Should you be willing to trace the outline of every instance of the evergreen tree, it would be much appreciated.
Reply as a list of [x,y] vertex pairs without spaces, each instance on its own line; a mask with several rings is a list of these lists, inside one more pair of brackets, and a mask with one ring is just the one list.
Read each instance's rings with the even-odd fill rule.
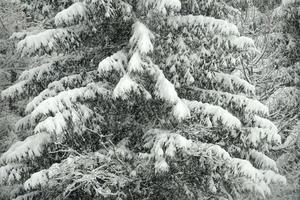
[[253,40],[240,35],[237,27],[229,21],[238,11],[222,0],[203,1],[187,0],[129,0],[37,1],[24,1],[23,8],[29,18],[39,24],[38,28],[13,34],[11,40],[17,40],[17,50],[22,57],[31,56],[32,67],[21,74],[15,84],[2,92],[2,97],[10,102],[28,98],[24,117],[16,123],[17,131],[31,133],[27,138],[12,145],[1,157],[0,180],[1,184],[17,184],[11,198],[20,199],[184,199],[196,199],[213,195],[219,199],[242,199],[248,196],[262,198],[271,194],[269,186],[273,183],[286,183],[285,178],[277,173],[276,163],[266,155],[271,146],[282,143],[276,127],[268,118],[268,108],[255,99],[255,87],[232,72],[239,67],[248,63],[257,52]]

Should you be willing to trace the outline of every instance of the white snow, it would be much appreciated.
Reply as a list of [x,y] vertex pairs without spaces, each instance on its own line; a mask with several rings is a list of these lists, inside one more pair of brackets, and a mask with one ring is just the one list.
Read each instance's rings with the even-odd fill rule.
[[231,36],[230,38],[229,36],[229,41],[230,41],[232,45],[236,46],[238,50],[246,50],[252,48],[252,49],[256,49],[254,42],[254,40],[248,37],[242,36],[241,37]]
[[174,106],[173,111],[173,116],[179,121],[181,121],[185,119],[190,117],[191,116],[190,111],[188,107],[183,101],[179,100],[178,100],[177,104]]
[[209,115],[210,117],[210,121],[212,122],[213,126],[218,126],[218,122],[220,121],[223,125],[228,127],[231,128],[239,128],[241,127],[241,123],[238,118],[237,118],[227,111],[222,108],[218,106],[213,105],[206,103],[203,104],[203,103],[196,101],[183,100],[184,103],[188,106],[191,111],[191,113],[198,114],[199,114],[204,117],[205,115]]
[[190,85],[194,83],[195,81],[195,79],[194,78],[190,72],[190,70],[187,70],[184,76],[184,77],[186,81],[187,85]]
[[33,100],[32,100],[28,103],[26,107],[25,112],[29,114],[30,113],[43,101],[50,97],[52,97],[56,95],[57,93],[53,90],[45,89],[45,90],[41,92],[38,96],[34,97]]
[[46,145],[50,143],[51,141],[50,135],[45,133],[39,133],[28,137],[23,141],[19,141],[13,144],[6,152],[2,154],[0,160],[3,162],[11,162],[24,160],[32,158],[41,156],[41,154],[45,146]]
[[232,158],[230,162],[233,170],[234,174],[236,174],[240,175],[245,176],[254,182],[258,182],[263,179],[263,175],[260,170],[257,169],[253,167],[253,165],[247,160],[245,160],[237,158]]
[[155,94],[157,97],[162,99],[166,101],[171,103],[175,103],[177,102],[179,98],[176,91],[174,86],[171,82],[166,79],[162,71],[161,73],[159,73],[155,87]]
[[265,169],[270,169],[276,172],[278,172],[278,169],[275,161],[264,154],[264,153],[256,151],[257,150],[251,149],[249,153],[250,157],[254,160],[255,164],[260,168]]
[[27,92],[27,89],[32,82],[35,81],[44,81],[51,76],[53,72],[52,67],[52,63],[45,63],[38,67],[33,68],[28,70],[26,70],[21,74],[19,78],[18,77],[19,82],[2,91],[2,93],[1,93],[3,98],[15,98],[20,97]]
[[129,73],[134,72],[141,72],[143,71],[142,62],[139,52],[135,52],[131,57],[128,64],[128,71]]
[[43,101],[51,97],[55,97],[58,93],[64,91],[69,89],[67,88],[72,88],[78,85],[80,86],[84,86],[94,80],[90,77],[93,76],[93,71],[85,76],[84,77],[84,81],[81,74],[76,74],[64,77],[60,80],[51,82],[46,89],[42,91],[39,95],[33,98],[27,105],[25,111],[26,113],[30,113]]
[[261,128],[255,127],[253,128],[246,128],[248,129],[247,131],[249,132],[245,139],[246,139],[245,143],[247,144],[251,144],[255,147],[256,147],[264,140],[265,140],[270,144],[274,144],[278,145],[281,144],[281,138],[279,134],[278,134],[276,130],[274,130],[266,128]]
[[279,174],[277,174],[273,171],[269,170],[266,170],[262,172],[264,177],[264,179],[267,184],[274,183],[280,183],[285,185],[286,183],[287,185],[287,181],[285,177]]
[[7,163],[9,164],[0,167],[0,184],[5,185],[3,184],[8,184],[8,185],[12,184],[16,181],[18,181],[22,178],[21,175],[23,173],[28,171],[28,166],[27,168],[24,164],[16,163]]
[[116,86],[113,92],[113,97],[115,98],[119,98],[119,97],[123,99],[127,99],[128,98],[128,94],[131,92],[139,93],[139,85],[134,81],[130,78],[128,74],[125,74],[120,80]]
[[17,98],[15,97],[19,97],[25,93],[26,93],[25,87],[28,85],[28,80],[24,80],[22,81],[21,81],[17,83],[16,83],[8,88],[2,91],[1,94],[2,98],[7,99],[11,98],[12,99]]
[[51,63],[45,63],[37,67],[27,70],[23,71],[18,80],[31,80],[35,79],[39,81],[41,81],[46,78],[43,76],[50,76],[52,71],[54,71],[51,68],[53,63],[49,62]]
[[240,35],[237,26],[226,21],[225,20],[217,19],[200,15],[198,16],[188,15],[186,16],[179,16],[169,17],[168,22],[169,25],[174,27],[176,29],[179,27],[184,26],[193,27],[197,26],[202,28],[206,31],[210,33],[216,33],[226,35],[233,35],[238,36]]
[[232,101],[233,102],[235,103],[235,107],[241,108],[248,113],[257,113],[265,115],[268,115],[269,111],[268,112],[268,107],[262,104],[262,103],[255,99],[251,99],[241,94],[237,95],[226,92],[211,90],[206,90],[198,88],[194,88],[197,92],[197,99],[201,101],[206,101],[215,100],[213,101],[217,103],[217,105],[224,107],[228,107]]
[[131,47],[131,51],[133,52],[137,51],[142,54],[146,54],[152,51],[153,51],[153,45],[151,41],[153,38],[154,40],[154,36],[150,30],[142,23],[138,21],[133,24],[133,34],[131,38],[130,39],[129,43]]
[[265,118],[263,118],[257,115],[254,115],[253,118],[254,126],[258,127],[259,128],[265,128],[270,129],[275,132],[277,133],[278,131],[276,126],[269,120]]
[[26,190],[30,190],[35,189],[40,186],[44,186],[48,184],[48,181],[47,170],[41,170],[41,171],[34,173],[33,173],[29,179],[25,181],[26,182],[22,185],[24,185],[24,189]]
[[104,74],[113,70],[114,70],[120,73],[125,73],[124,64],[128,63],[127,62],[127,56],[123,51],[119,51],[117,52],[111,56],[106,58],[100,62],[98,66],[98,70],[100,74]]
[[58,163],[53,163],[55,164],[52,164],[50,168],[46,171],[48,171],[48,177],[51,178],[55,177],[58,173],[59,175],[60,170],[61,171],[60,167]]
[[164,158],[159,158],[155,163],[154,169],[155,167],[155,173],[163,173],[169,171],[169,166]]
[[31,119],[30,121],[31,117],[29,113],[28,115],[27,115],[16,122],[15,127],[17,131],[28,129],[31,127]]
[[73,34],[69,33],[67,29],[61,29],[63,28],[59,29],[49,29],[37,34],[27,36],[17,44],[17,51],[21,52],[23,56],[26,55],[31,55],[36,52],[43,48],[49,50],[53,50],[56,45],[57,47],[57,41],[60,41],[65,44],[70,43],[69,41],[74,42]]
[[168,130],[156,129],[151,129],[147,131],[143,137],[145,144],[144,142],[144,147],[148,149],[150,149],[150,153],[145,157],[152,158],[155,160],[155,169],[156,173],[159,172],[163,173],[164,172],[168,171],[169,169],[168,165],[165,160],[166,156],[172,158],[174,158],[177,151],[187,151],[192,145],[192,141],[187,139],[181,135],[177,133],[174,133]]
[[268,107],[264,105],[260,102],[258,100],[252,99],[246,99],[246,97],[244,97],[243,102],[246,103],[245,111],[251,113],[261,113],[265,115],[268,115],[269,113]]
[[226,151],[218,145],[211,145],[206,149],[206,153],[211,156],[215,156],[216,154],[216,156],[225,160],[227,160],[231,159],[231,158],[228,152]]
[[[214,72],[216,73],[213,73],[210,79],[211,81],[215,81],[223,87],[228,89],[232,92],[234,88],[241,90],[246,93],[251,95],[255,94],[255,86],[252,85],[246,81],[234,75],[226,74],[218,72]],[[209,79],[209,76],[208,77]]]
[[51,134],[60,135],[62,135],[64,130],[67,128],[67,123],[65,117],[61,114],[63,113],[58,112],[54,117],[49,117],[47,118],[43,121],[37,124],[37,125],[34,130],[35,135],[36,134],[44,132]]
[[[72,108],[74,103],[75,103],[80,100],[85,100],[96,97],[95,93],[96,94],[100,94],[105,95],[109,94],[106,92],[108,92],[105,88],[101,87],[101,82],[98,86],[96,83],[91,83],[84,87],[77,88],[60,92],[57,96],[51,97],[41,102],[33,111],[31,115],[33,120],[37,118],[39,114],[41,114],[56,113],[65,109],[66,108]],[[94,95],[86,95],[90,92],[94,92]]]
[[55,18],[55,22],[56,26],[60,26],[65,24],[67,25],[71,25],[78,21],[89,19],[88,18],[89,11],[84,3],[80,2],[76,2],[69,7],[56,14]]

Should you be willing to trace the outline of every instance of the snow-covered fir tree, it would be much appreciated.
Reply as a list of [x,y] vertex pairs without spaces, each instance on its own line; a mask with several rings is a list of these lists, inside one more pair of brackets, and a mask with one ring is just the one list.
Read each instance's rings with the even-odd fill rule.
[[8,101],[28,100],[24,117],[16,123],[16,130],[28,134],[27,138],[14,144],[0,157],[0,184],[15,184],[15,190],[11,192],[11,198],[20,199],[198,199],[211,196],[220,199],[264,198],[271,195],[270,184],[285,183],[285,178],[279,174],[275,161],[266,155],[271,147],[282,143],[276,127],[268,118],[268,108],[255,99],[255,87],[233,72],[241,66],[247,64],[257,52],[254,42],[249,38],[240,35],[237,27],[229,22],[239,12],[222,0],[203,1],[187,0],[106,0],[22,1],[25,13],[39,24],[36,28],[13,34],[11,38],[17,42],[17,50],[20,56],[32,58],[31,68],[22,73],[15,84],[2,92],[2,97]]

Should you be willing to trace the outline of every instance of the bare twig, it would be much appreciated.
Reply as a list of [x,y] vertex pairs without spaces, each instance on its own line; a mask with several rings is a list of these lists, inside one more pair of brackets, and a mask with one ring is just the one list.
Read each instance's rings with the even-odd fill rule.
[[0,16],[0,22],[6,32],[9,32],[5,25],[4,24]]

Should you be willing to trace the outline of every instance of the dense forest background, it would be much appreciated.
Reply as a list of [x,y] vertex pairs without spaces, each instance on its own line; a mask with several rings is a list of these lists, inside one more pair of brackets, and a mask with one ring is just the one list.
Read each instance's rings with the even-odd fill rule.
[[[269,118],[277,127],[282,141],[281,145],[269,149],[268,156],[275,160],[278,168],[279,173],[287,178],[287,185],[276,185],[272,186],[272,195],[266,198],[277,200],[293,200],[300,199],[300,118],[299,113],[300,105],[300,5],[300,1],[274,0],[226,0],[227,4],[233,6],[239,13],[229,21],[237,26],[241,35],[249,37],[253,39],[258,52],[250,61],[231,74],[237,74],[251,84],[255,86],[257,99],[264,104],[268,106],[270,112]],[[15,82],[24,70],[30,69],[30,64],[34,58],[26,57],[21,57],[16,50],[16,44],[21,35],[16,33],[34,32],[41,20],[41,16],[36,14],[36,18],[23,12],[25,9],[21,2],[13,1],[0,0],[0,91],[4,90],[15,83]],[[3,98],[0,103],[0,154],[5,153],[14,142],[24,139],[30,134],[27,132],[15,130],[15,123],[24,116],[27,101],[25,97],[16,103],[14,101]],[[0,199],[10,199],[10,193],[15,186],[13,185],[0,186]],[[119,49],[114,44],[103,51],[94,60],[100,60],[109,54],[112,49]],[[123,30],[118,30],[121,35]],[[43,24],[44,28],[48,25]]]

